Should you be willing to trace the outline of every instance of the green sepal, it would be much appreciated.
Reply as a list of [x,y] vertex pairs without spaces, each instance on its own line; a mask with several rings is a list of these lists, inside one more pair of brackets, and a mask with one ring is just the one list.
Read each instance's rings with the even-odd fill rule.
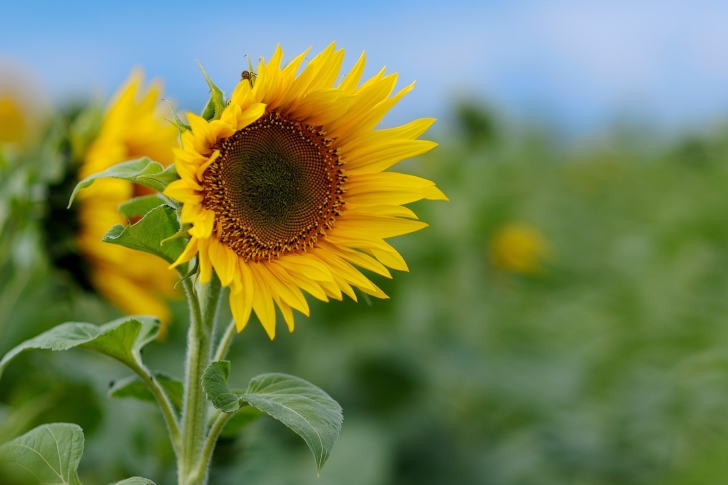
[[178,115],[174,107],[170,101],[166,100],[172,112],[174,119],[164,118],[179,130],[180,135],[186,131],[191,131],[191,127],[187,124],[182,121]]
[[182,224],[177,232],[171,236],[164,239],[161,242],[162,245],[166,243],[167,241],[171,241],[177,239],[189,239],[190,237],[189,231],[192,227],[192,224],[188,223]]
[[158,195],[154,194],[152,195],[142,196],[133,198],[130,200],[126,201],[119,205],[119,210],[125,217],[130,218],[144,216],[153,209],[162,205],[166,204],[166,200]]
[[8,352],[0,361],[0,376],[9,363],[19,354],[26,350],[43,349],[56,351],[67,350],[77,347],[95,351],[109,356],[136,370],[141,368],[140,349],[157,337],[160,323],[158,319],[148,316],[133,316],[118,319],[100,326],[88,323],[70,322],[59,325],[39,335],[20,344]]
[[341,406],[321,389],[298,377],[277,373],[262,374],[251,379],[247,391],[241,394],[234,394],[227,385],[230,369],[230,361],[217,361],[210,364],[204,372],[202,378],[203,389],[213,406],[225,413],[235,413],[241,408],[241,404],[246,403],[286,425],[304,439],[314,456],[318,473],[328,458],[342,426],[343,416]]
[[199,61],[197,61],[210,90],[210,97],[202,113],[202,116],[205,120],[210,121],[216,119],[220,119],[222,112],[226,105],[223,92],[213,83]]
[[175,209],[166,205],[161,205],[148,212],[144,217],[134,224],[126,226],[118,225],[113,226],[103,237],[102,241],[149,253],[159,257],[170,263],[176,261],[186,247],[186,242],[182,239],[173,237],[180,231]]
[[86,178],[77,184],[71,195],[68,205],[69,209],[79,191],[92,185],[95,180],[102,178],[115,178],[129,181],[136,184],[144,185],[160,192],[164,190],[168,184],[179,178],[173,165],[166,168],[159,163],[152,160],[147,157],[143,157],[138,159],[124,162],[115,165],[104,171],[96,173]]
[[54,423],[40,426],[0,446],[0,467],[3,477],[16,480],[20,483],[38,483],[60,485],[81,485],[77,472],[84,448],[84,437],[82,429],[78,425],[65,423]]
[[[108,390],[107,395],[112,398],[122,399],[123,398],[133,398],[142,401],[156,403],[156,399],[150,391],[147,385],[136,375],[132,375],[114,382]],[[152,378],[158,382],[164,391],[176,412],[180,413],[182,408],[183,394],[183,385],[181,381],[161,371],[156,371],[152,373]]]

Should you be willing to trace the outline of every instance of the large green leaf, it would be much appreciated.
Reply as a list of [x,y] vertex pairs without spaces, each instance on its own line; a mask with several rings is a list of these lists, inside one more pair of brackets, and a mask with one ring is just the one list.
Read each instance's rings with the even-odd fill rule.
[[229,390],[227,383],[230,371],[230,361],[217,361],[211,363],[205,370],[202,376],[202,386],[208,400],[212,403],[214,407],[225,413],[235,413],[240,407],[240,398]]
[[134,316],[121,318],[100,326],[88,323],[71,322],[62,324],[18,345],[7,353],[0,361],[0,375],[11,360],[23,351],[34,349],[65,350],[78,347],[96,351],[110,356],[124,363],[133,369],[138,369],[140,359],[139,352],[142,347],[156,338],[160,321],[153,317],[145,316]]
[[[114,382],[108,391],[108,396],[114,398],[132,398],[149,402],[156,403],[156,399],[147,386],[138,376],[133,375]],[[176,411],[180,412],[182,407],[183,393],[183,385],[181,381],[163,372],[156,372],[152,374],[153,378],[159,383]]]
[[104,242],[115,244],[156,255],[170,263],[174,262],[184,250],[187,241],[174,237],[180,229],[175,210],[167,205],[162,205],[151,210],[140,220],[134,224],[126,226],[115,225],[101,238]]
[[77,473],[78,465],[81,459],[84,447],[84,437],[81,428],[74,424],[58,423],[40,426],[13,440],[0,446],[0,465],[4,473],[10,477],[23,483],[31,483],[59,485],[81,485]]
[[242,400],[285,424],[304,439],[314,455],[318,472],[327,460],[340,431],[343,421],[342,409],[337,402],[321,389],[298,377],[277,373],[261,374],[252,379],[246,392],[240,396]]
[[72,193],[69,202],[70,207],[78,192],[83,189],[89,187],[96,180],[100,178],[115,178],[146,186],[158,191],[163,191],[169,183],[179,178],[173,165],[165,169],[160,163],[153,161],[146,157],[138,159],[120,163],[111,167],[104,171],[96,173],[86,178],[77,184]]

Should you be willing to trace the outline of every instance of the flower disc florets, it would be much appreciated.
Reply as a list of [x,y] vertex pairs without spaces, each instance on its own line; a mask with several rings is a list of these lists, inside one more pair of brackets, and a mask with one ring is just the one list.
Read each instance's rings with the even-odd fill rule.
[[313,248],[318,238],[326,235],[326,230],[332,228],[343,204],[342,186],[346,179],[341,170],[341,164],[330,140],[324,137],[324,133],[304,124],[288,120],[275,113],[268,113],[250,125],[238,131],[218,144],[220,154],[208,167],[202,180],[204,206],[215,213],[219,228],[219,238],[246,261],[258,262],[309,247]]

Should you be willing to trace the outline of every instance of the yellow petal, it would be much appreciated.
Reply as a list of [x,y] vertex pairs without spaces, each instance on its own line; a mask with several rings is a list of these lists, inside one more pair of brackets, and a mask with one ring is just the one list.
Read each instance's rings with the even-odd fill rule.
[[275,338],[275,328],[276,318],[273,300],[266,282],[264,275],[261,274],[257,263],[254,263],[249,266],[253,276],[254,293],[253,300],[253,309],[265,330],[271,340]]
[[209,239],[199,239],[198,242],[199,249],[198,258],[200,281],[201,284],[206,284],[211,280],[213,267],[209,255]]
[[169,184],[165,189],[163,193],[166,196],[178,201],[185,203],[189,202],[194,203],[201,203],[202,197],[198,191],[192,187],[184,180],[179,179]]
[[193,258],[197,254],[198,246],[198,238],[192,237],[189,241],[182,253],[178,258],[173,264],[169,266],[169,269],[175,268],[181,264],[186,262]]
[[212,265],[218,275],[223,286],[228,286],[233,280],[234,276],[238,270],[238,256],[226,245],[222,243],[216,238],[210,238],[209,248]]
[[328,267],[319,260],[307,253],[300,253],[276,260],[277,264],[290,271],[297,271],[307,278],[318,281],[333,281],[332,274]]
[[362,52],[361,56],[355,65],[346,76],[344,80],[340,83],[339,88],[344,92],[348,94],[352,94],[355,90],[360,80],[364,70],[366,60],[366,56],[364,52]]
[[395,141],[382,142],[357,149],[350,152],[343,152],[342,161],[345,165],[347,174],[369,173],[380,172],[385,170],[405,159],[414,157],[422,154],[432,149],[439,144],[428,140],[393,140]]
[[190,234],[201,239],[209,238],[214,227],[215,218],[215,214],[213,210],[202,209],[201,215],[195,219],[193,227],[189,231]]

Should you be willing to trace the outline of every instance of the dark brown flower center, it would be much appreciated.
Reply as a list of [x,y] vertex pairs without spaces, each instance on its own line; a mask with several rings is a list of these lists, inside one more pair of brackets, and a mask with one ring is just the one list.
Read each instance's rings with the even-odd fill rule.
[[285,119],[276,113],[268,113],[252,124],[219,143],[220,156],[210,165],[203,176],[204,204],[206,208],[215,212],[218,238],[247,260],[259,261],[311,247],[333,226],[343,204],[342,188],[345,178],[340,169],[341,162],[329,139],[322,133],[307,125]]

